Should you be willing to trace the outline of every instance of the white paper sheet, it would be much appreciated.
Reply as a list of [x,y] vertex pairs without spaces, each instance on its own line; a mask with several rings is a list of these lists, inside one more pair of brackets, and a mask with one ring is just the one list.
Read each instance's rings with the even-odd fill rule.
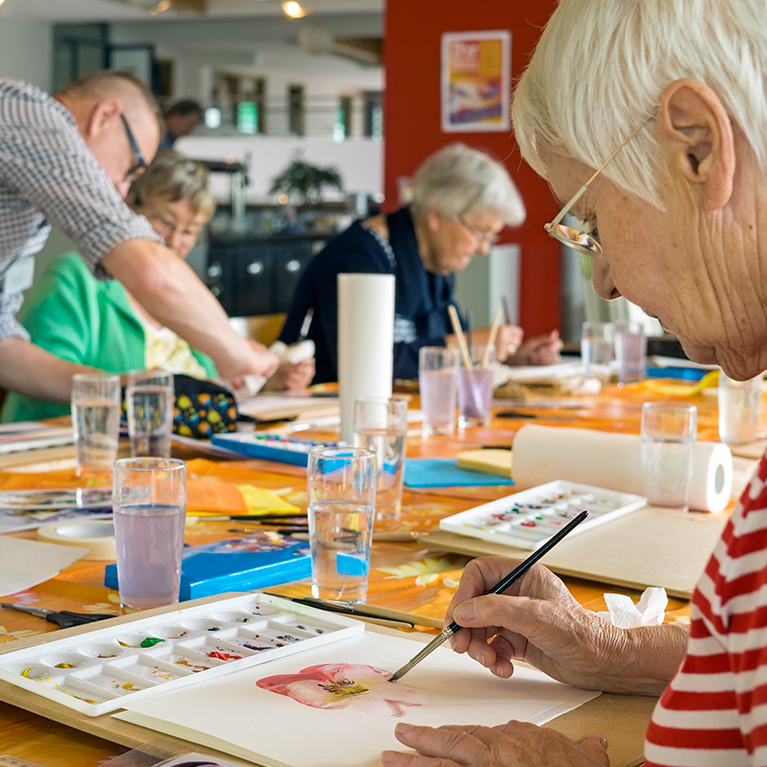
[[12,537],[0,537],[0,597],[22,591],[49,579],[88,553],[88,549],[82,547],[54,544]]
[[256,687],[256,681],[270,676],[296,673],[307,667],[325,663],[362,663],[393,671],[410,659],[423,646],[408,639],[367,632],[359,636],[187,688],[126,704],[129,710],[116,717],[273,767],[379,767],[381,750],[403,748],[394,737],[394,727],[398,720],[420,725],[471,724],[496,725],[515,719],[542,724],[600,695],[558,683],[536,671],[519,667],[511,680],[500,680],[465,655],[458,655],[448,648],[439,648],[399,682],[429,694],[432,700],[423,706],[407,708],[402,718],[373,716],[352,706],[342,710],[313,709],[285,696]]

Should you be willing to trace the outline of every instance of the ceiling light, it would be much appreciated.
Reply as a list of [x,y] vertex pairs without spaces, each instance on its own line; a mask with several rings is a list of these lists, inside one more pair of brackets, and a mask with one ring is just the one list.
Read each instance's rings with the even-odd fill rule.
[[297,19],[305,16],[307,12],[296,0],[290,0],[282,3],[282,8],[285,14],[291,18]]

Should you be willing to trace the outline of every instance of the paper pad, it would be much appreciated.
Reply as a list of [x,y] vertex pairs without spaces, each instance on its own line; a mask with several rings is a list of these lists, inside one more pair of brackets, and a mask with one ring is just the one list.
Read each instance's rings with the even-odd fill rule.
[[0,596],[16,593],[29,588],[51,578],[67,567],[87,554],[87,550],[81,547],[55,544],[10,537],[0,537]]
[[269,676],[295,673],[307,667],[324,663],[363,663],[394,671],[423,646],[411,640],[368,632],[328,647],[317,648],[185,689],[128,703],[129,710],[116,717],[273,767],[380,767],[380,752],[385,749],[405,749],[392,734],[398,720],[421,725],[469,724],[496,725],[515,719],[542,724],[597,697],[600,693],[584,691],[553,681],[540,672],[518,666],[511,680],[500,680],[466,655],[459,655],[446,648],[439,648],[404,678],[401,682],[431,695],[430,703],[407,708],[402,718],[374,716],[351,706],[340,711],[307,707],[286,696],[258,688],[255,682]]

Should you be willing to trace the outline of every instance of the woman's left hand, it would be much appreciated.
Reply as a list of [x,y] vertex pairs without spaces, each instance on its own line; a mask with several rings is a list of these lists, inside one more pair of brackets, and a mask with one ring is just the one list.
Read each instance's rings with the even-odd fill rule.
[[554,364],[560,360],[560,351],[563,346],[558,330],[554,330],[550,333],[536,336],[524,341],[514,355],[508,357],[505,362],[510,365],[549,365]]
[[389,767],[610,767],[606,741],[598,736],[588,737],[580,744],[552,729],[512,720],[506,724],[494,727],[472,726],[448,726],[436,728],[417,726],[400,723],[395,727],[395,735],[400,742],[415,750],[416,754],[391,751],[382,752],[382,764]]
[[267,382],[264,388],[271,391],[286,390],[302,390],[307,388],[311,383],[315,374],[315,363],[313,358],[297,363],[281,363],[276,372]]

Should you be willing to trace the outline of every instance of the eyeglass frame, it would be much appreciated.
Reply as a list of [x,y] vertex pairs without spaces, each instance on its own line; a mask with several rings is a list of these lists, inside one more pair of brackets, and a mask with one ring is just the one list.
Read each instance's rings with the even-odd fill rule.
[[459,213],[456,217],[456,219],[468,232],[476,241],[479,247],[486,242],[491,247],[500,240],[500,233],[492,233],[483,234],[465,220],[463,213]]
[[[601,174],[604,169],[654,115],[654,113],[647,116],[612,153],[562,208],[557,216],[549,223],[543,226],[548,235],[576,251],[587,255],[598,256],[602,254],[603,250],[600,241],[590,233],[583,230],[562,225],[561,222],[595,179]],[[564,233],[573,233],[573,237]],[[578,242],[579,238],[584,242]]]
[[124,126],[132,152],[136,161],[134,165],[129,169],[125,175],[125,180],[134,180],[138,171],[144,171],[147,167],[147,163],[131,129],[127,119],[121,111],[120,117]]

